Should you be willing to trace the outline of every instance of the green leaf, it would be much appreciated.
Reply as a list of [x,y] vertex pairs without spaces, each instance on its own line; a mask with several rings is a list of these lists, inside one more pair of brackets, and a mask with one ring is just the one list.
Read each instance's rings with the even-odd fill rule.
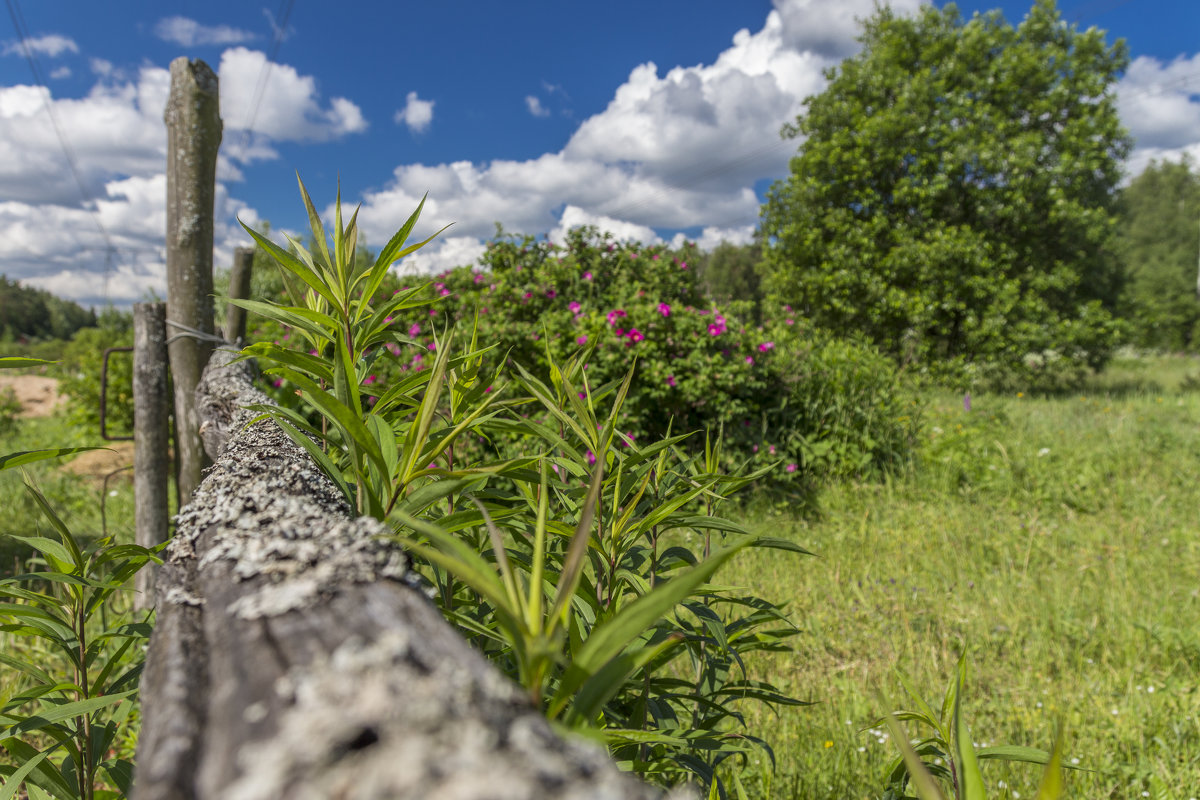
[[901,755],[915,789],[921,800],[946,800],[937,783],[911,745],[904,730],[891,714],[884,716],[884,721],[887,726],[896,745],[901,751]]
[[0,455],[0,470],[11,469],[41,460],[66,456],[88,451],[106,449],[110,448],[88,446],[90,447],[53,448],[19,452]]
[[276,244],[268,238],[255,231],[239,220],[240,224],[253,239],[262,248],[284,269],[299,278],[315,292],[322,297],[332,306],[337,306],[336,298],[330,291],[324,278],[298,258]]
[[959,800],[987,800],[986,792],[969,730],[961,709],[961,696],[966,680],[966,654],[965,649],[959,660],[957,675],[957,689],[954,694],[952,723],[953,743],[959,790]]
[[52,364],[58,363],[55,361],[50,361],[34,358],[7,356],[0,356],[0,369],[12,369]]
[[[75,575],[84,576],[87,572],[85,559],[74,537],[65,524],[56,514],[43,494],[31,483],[29,478],[25,475],[25,485],[28,493],[32,496],[42,513],[59,533],[63,542],[70,554],[69,563],[73,563],[75,567]],[[31,546],[35,546],[30,542]]]
[[38,753],[31,758],[26,759],[23,763],[8,779],[0,790],[0,800],[9,800],[14,797],[17,791],[30,773],[37,769],[57,746],[53,746]]
[[[316,243],[320,254],[324,256],[325,264],[330,265],[334,264],[328,249],[327,236],[322,222],[302,181],[297,172],[297,180],[310,225],[312,236]],[[326,278],[330,285],[336,286],[335,279],[337,274],[328,274]],[[339,197],[336,206],[340,223],[340,188]],[[333,302],[334,307],[340,306],[340,302]]]
[[1039,784],[1038,790],[1034,800],[1057,800],[1063,795],[1063,778],[1062,774],[1063,748],[1063,736],[1061,731],[1056,735],[1053,748]]
[[40,730],[52,723],[78,716],[84,716],[96,710],[116,703],[136,693],[137,689],[44,708],[36,714],[28,716],[21,721],[4,729],[0,729],[0,737],[12,736]]
[[[339,324],[330,316],[321,312],[293,306],[283,306],[270,302],[231,298],[230,303],[267,318],[272,319],[284,325],[300,329],[309,333],[318,341],[330,341],[334,336]],[[256,356],[279,360],[278,356],[282,353],[294,352],[282,347],[264,342],[250,344],[243,350]],[[310,362],[301,361],[306,364]]]
[[553,717],[562,711],[573,693],[593,674],[647,629],[662,619],[678,604],[693,594],[727,560],[750,543],[751,539],[745,539],[728,548],[714,552],[709,558],[673,577],[623,608],[615,616],[597,624],[578,652],[573,654],[571,662],[549,707],[548,714]]
[[[63,777],[53,764],[43,761],[37,767],[26,783],[27,791],[30,783],[35,782],[42,787],[51,787],[57,796],[63,798],[70,798],[75,796],[74,789]],[[7,750],[16,761],[26,763],[38,757],[39,753],[37,749],[20,739],[14,737],[0,740],[0,746]],[[57,745],[40,752],[49,754]],[[35,795],[31,789],[29,792],[31,800]],[[21,784],[17,780],[16,785]]]

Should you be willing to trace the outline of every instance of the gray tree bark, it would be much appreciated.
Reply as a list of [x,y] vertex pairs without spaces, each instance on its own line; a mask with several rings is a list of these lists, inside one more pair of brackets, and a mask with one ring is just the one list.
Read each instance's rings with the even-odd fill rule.
[[617,769],[600,747],[559,737],[518,687],[494,669],[449,626],[407,574],[404,552],[382,537],[383,526],[371,519],[351,519],[339,491],[271,420],[245,425],[254,416],[240,407],[270,401],[252,386],[247,361],[226,367],[234,354],[218,349],[197,391],[202,435],[216,463],[181,514],[158,581],[158,615],[141,684],[142,710],[134,800],[321,798],[456,800],[612,799],[649,800],[660,793]]
[[[133,384],[134,406],[134,441],[135,535],[137,545],[153,547],[166,540],[168,524],[169,426],[168,366],[165,326],[166,305],[162,303],[143,303],[134,305],[134,361]],[[157,568],[152,563],[138,573],[135,583],[136,587],[135,608],[142,610],[154,606],[153,591]]]
[[211,336],[214,332],[212,263],[215,174],[222,127],[219,115],[218,78],[206,63],[177,57],[170,65],[171,87],[165,114],[168,135],[166,256],[168,285],[169,357],[174,380],[176,444],[178,452],[180,506],[187,502],[200,480],[206,457],[199,439],[193,396],[202,370],[212,351],[212,343],[189,335],[197,331]]

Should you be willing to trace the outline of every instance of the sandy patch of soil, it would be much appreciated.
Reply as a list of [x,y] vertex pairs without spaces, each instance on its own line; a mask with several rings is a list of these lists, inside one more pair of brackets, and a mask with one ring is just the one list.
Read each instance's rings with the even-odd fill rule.
[[[104,444],[108,449],[83,452],[61,466],[63,470],[92,480],[98,485],[102,483],[105,476],[132,465],[134,461],[134,443],[130,441],[115,441]],[[134,472],[130,469],[113,476],[110,481],[118,479],[131,480]]]
[[57,393],[58,380],[50,377],[34,375],[18,375],[0,374],[0,394],[10,390],[14,393],[23,410],[19,416],[26,417],[42,417],[49,416],[60,406],[64,404],[66,398]]

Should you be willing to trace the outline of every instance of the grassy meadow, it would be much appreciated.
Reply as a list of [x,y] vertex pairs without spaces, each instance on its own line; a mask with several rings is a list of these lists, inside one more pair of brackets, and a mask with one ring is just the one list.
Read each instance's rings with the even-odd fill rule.
[[[757,502],[739,511],[759,531],[790,537],[818,555],[806,558],[771,550],[744,553],[718,576],[723,583],[752,586],[760,596],[785,600],[799,632],[792,653],[765,655],[747,666],[813,705],[779,712],[748,708],[750,729],[773,743],[778,766],[772,778],[763,763],[751,770],[751,796],[786,798],[876,798],[896,749],[875,721],[883,710],[908,706],[893,670],[901,669],[936,709],[964,647],[970,666],[964,706],[976,743],[1050,747],[1058,721],[1065,725],[1068,761],[1082,769],[1067,775],[1067,797],[1191,799],[1200,796],[1200,547],[1196,523],[1200,499],[1200,360],[1153,357],[1120,360],[1081,391],[1055,396],[976,394],[965,409],[964,396],[937,391],[924,396],[925,438],[912,465],[888,480],[838,483],[825,487],[813,517],[778,503]],[[113,480],[107,490],[47,462],[34,467],[38,482],[77,531],[99,533],[101,496],[110,532],[132,530],[132,489],[127,479]],[[71,430],[62,417],[25,420],[0,437],[0,453],[44,445],[99,444],[94,432]],[[0,532],[20,534],[39,524],[13,470],[0,477]],[[1033,798],[1040,768],[992,762],[983,766],[995,798]],[[0,548],[0,572],[12,570],[14,553]]]
[[[1200,361],[1162,357],[1119,361],[1082,391],[1059,396],[983,395],[971,399],[940,392],[927,395],[925,439],[911,468],[888,481],[831,485],[821,495],[819,517],[807,520],[774,506],[749,511],[758,529],[792,537],[819,557],[786,559],[773,552],[749,553],[724,571],[724,580],[754,586],[763,597],[789,598],[791,617],[800,630],[793,653],[768,656],[752,666],[813,705],[779,713],[753,711],[749,724],[774,742],[778,765],[770,795],[782,798],[878,798],[895,749],[884,729],[871,727],[886,708],[876,695],[884,692],[893,709],[911,707],[894,673],[901,669],[929,703],[937,709],[964,647],[971,670],[964,700],[975,742],[1051,747],[1057,722],[1065,724],[1068,761],[1083,769],[1067,774],[1067,797],[1191,799],[1200,795],[1200,549],[1196,523],[1200,499]],[[1035,765],[984,762],[993,798],[1033,798],[1041,770]]]

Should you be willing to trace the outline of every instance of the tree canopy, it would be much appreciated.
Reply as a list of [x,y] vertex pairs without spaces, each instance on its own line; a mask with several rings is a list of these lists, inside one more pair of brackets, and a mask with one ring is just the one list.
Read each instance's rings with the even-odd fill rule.
[[804,113],[784,133],[802,140],[788,177],[772,186],[763,214],[767,289],[776,297],[831,330],[861,332],[901,361],[918,361],[940,371],[969,365],[1025,377],[1052,364],[1101,365],[1116,337],[1111,313],[1120,289],[1120,270],[1111,250],[1120,167],[1132,143],[1118,120],[1112,86],[1129,60],[1123,42],[1109,45],[1099,30],[1081,31],[1063,22],[1053,0],[1038,0],[1018,27],[993,12],[964,21],[953,4],[902,17],[883,7],[864,23],[861,52],[828,72],[828,89],[806,100]]
[[1129,323],[1131,340],[1140,345],[1162,349],[1195,351],[1200,348],[1200,301],[1197,297],[1198,239],[1200,232],[1200,178],[1189,159],[1179,163],[1153,163],[1122,191],[1120,231],[1118,249],[1130,276],[1122,300],[1122,311]]
[[79,328],[97,326],[97,318],[94,310],[86,310],[73,302],[61,299],[43,290],[27,287],[0,274],[0,338],[70,339]]

